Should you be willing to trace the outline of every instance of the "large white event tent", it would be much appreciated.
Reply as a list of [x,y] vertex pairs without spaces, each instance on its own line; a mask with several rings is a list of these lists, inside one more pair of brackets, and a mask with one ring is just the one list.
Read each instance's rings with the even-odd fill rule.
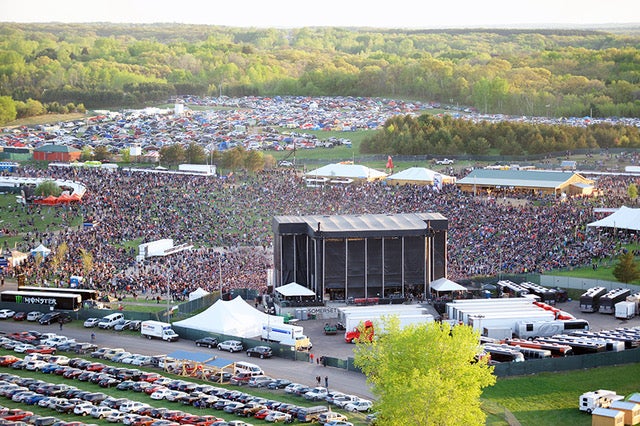
[[230,301],[219,300],[206,310],[199,314],[181,321],[174,322],[174,325],[187,328],[238,337],[245,338],[251,338],[261,335],[263,324],[282,324],[284,321],[283,317],[268,315],[256,309],[245,301],[239,296]]
[[640,230],[640,209],[635,209],[622,206],[620,209],[608,216],[600,220],[588,224],[587,227],[605,227],[619,229]]

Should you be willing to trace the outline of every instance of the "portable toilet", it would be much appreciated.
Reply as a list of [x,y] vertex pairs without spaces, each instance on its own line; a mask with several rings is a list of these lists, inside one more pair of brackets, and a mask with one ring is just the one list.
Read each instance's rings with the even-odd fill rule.
[[599,407],[592,411],[592,426],[624,426],[624,422],[625,416],[623,412],[616,410],[605,408]]
[[628,402],[632,402],[640,404],[640,393],[632,393],[627,399]]
[[624,425],[635,425],[640,423],[640,404],[634,402],[624,401],[618,400],[620,401],[614,401],[610,404],[609,408],[614,409],[620,411],[624,413]]

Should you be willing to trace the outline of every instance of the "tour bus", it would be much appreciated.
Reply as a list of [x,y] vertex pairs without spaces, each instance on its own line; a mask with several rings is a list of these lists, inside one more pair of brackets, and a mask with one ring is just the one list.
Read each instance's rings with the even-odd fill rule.
[[53,293],[74,294],[79,294],[83,302],[87,300],[98,300],[98,291],[90,289],[68,288],[43,287],[33,286],[18,286],[18,291],[24,291],[35,292],[48,293],[55,292]]

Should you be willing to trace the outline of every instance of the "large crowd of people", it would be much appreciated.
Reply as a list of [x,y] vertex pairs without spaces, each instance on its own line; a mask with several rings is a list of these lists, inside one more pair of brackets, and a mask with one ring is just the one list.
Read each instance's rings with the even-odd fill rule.
[[[38,170],[26,167],[21,170],[22,175],[78,180],[88,188],[81,205],[55,207],[67,215],[78,214],[95,226],[26,233],[23,243],[15,247],[26,252],[41,243],[55,251],[64,242],[69,248],[65,262],[57,265],[47,259],[40,265],[32,258],[16,271],[25,274],[29,283],[40,285],[65,285],[71,275],[84,276],[86,285],[116,297],[126,294],[148,299],[169,293],[176,299],[200,287],[210,292],[237,289],[266,290],[268,271],[273,265],[271,220],[275,215],[348,214],[377,214],[423,212],[439,212],[448,219],[448,277],[453,280],[503,273],[543,273],[552,269],[611,261],[619,252],[619,235],[587,229],[586,225],[595,219],[593,207],[617,207],[631,203],[626,190],[631,182],[640,185],[640,178],[614,175],[598,177],[597,185],[604,195],[592,198],[585,197],[565,198],[548,197],[511,200],[461,192],[455,185],[446,185],[440,190],[425,186],[390,186],[380,182],[308,189],[296,171],[266,171],[253,175],[237,173],[231,177],[198,176],[95,169],[60,169]],[[136,243],[148,242],[169,237],[177,244],[190,243],[194,249],[137,263]],[[90,270],[83,270],[80,248],[90,252],[94,258]]]

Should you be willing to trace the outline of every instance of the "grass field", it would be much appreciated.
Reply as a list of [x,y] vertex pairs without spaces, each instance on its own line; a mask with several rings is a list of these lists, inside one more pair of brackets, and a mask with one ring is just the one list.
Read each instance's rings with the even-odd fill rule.
[[[566,424],[574,426],[591,425],[591,416],[578,410],[578,404],[579,396],[584,392],[600,389],[614,390],[619,394],[627,396],[636,392],[640,392],[640,363],[621,366],[607,367],[569,372],[545,373],[532,376],[508,378],[502,378],[497,381],[496,385],[485,390],[482,397],[492,407],[503,407],[511,412],[523,426],[537,426]],[[493,422],[495,416],[491,416],[486,425],[499,425],[499,418],[497,423]]]

